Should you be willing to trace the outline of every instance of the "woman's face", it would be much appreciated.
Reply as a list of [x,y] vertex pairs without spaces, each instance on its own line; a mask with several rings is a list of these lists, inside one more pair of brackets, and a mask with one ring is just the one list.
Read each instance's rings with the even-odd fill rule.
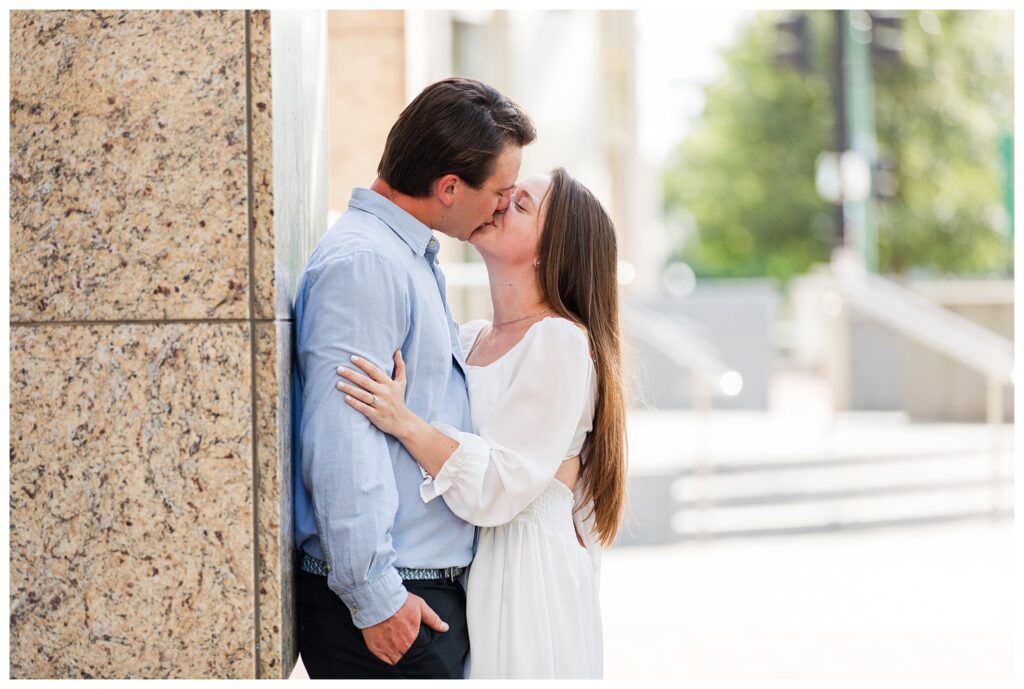
[[536,257],[537,246],[543,226],[543,215],[546,210],[546,199],[552,183],[551,175],[543,174],[530,177],[515,185],[511,195],[511,201],[506,212],[495,218],[495,225],[485,225],[475,231],[467,240],[486,258],[493,258],[510,265],[532,264]]

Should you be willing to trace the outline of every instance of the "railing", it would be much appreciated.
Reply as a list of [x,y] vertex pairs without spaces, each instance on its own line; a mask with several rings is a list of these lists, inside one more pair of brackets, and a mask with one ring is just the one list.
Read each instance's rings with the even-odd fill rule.
[[955,313],[933,303],[924,297],[891,281],[862,269],[844,257],[834,262],[833,271],[842,298],[859,312],[977,371],[988,379],[1007,385],[1013,384],[1013,342]]
[[694,406],[709,407],[711,398],[717,396],[731,397],[739,393],[742,387],[742,376],[722,361],[716,347],[698,334],[696,327],[687,328],[681,323],[682,317],[670,318],[634,300],[624,302],[622,310],[624,324],[630,333],[647,343],[666,356],[679,367],[689,370],[694,374],[691,386],[695,385],[700,388],[693,400]]
[[[722,361],[715,346],[697,334],[697,327],[686,328],[678,321],[679,317],[670,318],[634,300],[624,302],[622,310],[624,325],[632,335],[646,342],[679,366],[690,371],[690,394],[692,407],[699,416],[706,418],[710,411],[712,398],[718,396],[735,396],[742,390],[742,376]],[[709,537],[711,530],[712,484],[713,467],[707,441],[702,431],[694,438],[695,448],[694,472],[697,482],[697,496],[694,502],[698,536],[701,541]],[[706,428],[707,423],[697,423],[698,430]]]
[[844,409],[849,387],[849,336],[845,305],[901,334],[978,372],[986,381],[986,418],[993,430],[991,470],[992,486],[992,515],[1000,514],[1001,448],[1001,434],[997,431],[1003,420],[1003,387],[1015,383],[1012,341],[933,303],[927,299],[889,280],[866,271],[851,252],[839,249],[833,257],[832,268],[835,290],[824,295],[822,305],[830,324],[830,365],[835,407]]

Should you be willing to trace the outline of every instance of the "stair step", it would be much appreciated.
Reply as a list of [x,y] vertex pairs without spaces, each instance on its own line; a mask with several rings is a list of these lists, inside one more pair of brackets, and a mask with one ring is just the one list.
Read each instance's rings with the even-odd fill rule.
[[705,534],[691,532],[678,535],[678,541],[700,540],[704,538],[721,539],[755,537],[796,535],[835,532],[850,532],[884,528],[922,526],[969,521],[1013,520],[1014,514],[1013,509],[1005,508],[994,512],[990,510],[978,512],[955,513],[887,520],[853,521],[783,528],[764,528],[744,530],[718,530]]
[[[851,475],[838,468],[815,470],[820,475],[787,472],[785,476],[764,472],[755,477],[740,474],[711,477],[710,509],[702,512],[694,476],[630,476],[626,518],[618,542],[622,545],[666,543],[705,534],[715,537],[792,534],[948,521],[1012,513],[1014,497],[1014,479],[1011,474],[994,483],[983,471],[973,471],[988,465],[981,461],[969,472],[955,471],[948,466],[934,470],[935,477],[922,478],[920,465],[909,478],[898,473],[873,470],[866,476],[863,471]],[[840,481],[827,481],[830,471],[836,471]]]
[[[908,495],[931,492],[954,491],[966,489],[992,487],[993,482],[990,478],[958,482],[947,481],[912,484],[877,486],[806,492],[783,492],[725,497],[716,494],[709,501],[714,509],[760,505],[766,506],[771,505],[802,502],[823,502],[881,495]],[[700,500],[695,498],[679,502],[679,507],[684,510],[699,508]],[[1009,485],[1010,481],[1004,480],[997,482],[1001,485]]]
[[[860,494],[845,498],[814,501],[795,501],[773,504],[742,504],[716,508],[702,514],[696,509],[677,509],[669,518],[672,530],[679,535],[693,535],[702,529],[712,532],[749,532],[771,530],[790,530],[810,527],[827,528],[837,525],[867,522],[886,522],[943,518],[951,515],[980,514],[991,512],[993,504],[993,488],[991,482],[928,492],[880,492]],[[1004,481],[998,485],[998,509],[1008,509],[1013,505],[1012,482]]]
[[[719,504],[756,500],[757,496],[790,495],[812,495],[839,496],[842,492],[863,493],[891,491],[909,492],[934,490],[958,485],[967,486],[991,481],[993,477],[993,459],[990,453],[978,452],[969,454],[959,453],[947,456],[889,458],[886,462],[831,462],[809,463],[772,470],[762,465],[751,471],[742,471],[732,467],[722,467],[702,478],[691,471],[682,472],[671,480],[670,492],[677,501],[686,504],[697,500],[706,486],[709,497]],[[1007,453],[997,464],[1002,480],[1012,480],[1013,464],[1011,455]]]

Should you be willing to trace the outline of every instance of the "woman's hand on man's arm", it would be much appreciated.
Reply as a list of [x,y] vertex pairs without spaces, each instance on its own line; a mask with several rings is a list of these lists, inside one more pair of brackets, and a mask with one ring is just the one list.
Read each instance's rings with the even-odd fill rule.
[[414,413],[405,405],[406,371],[400,350],[394,353],[395,375],[393,379],[373,363],[354,355],[351,361],[367,375],[339,366],[336,372],[348,382],[338,381],[336,387],[346,395],[345,400],[348,405],[363,414],[378,429],[398,439],[406,449],[427,473],[435,477],[447,460],[459,446],[459,442],[453,440],[433,427]]

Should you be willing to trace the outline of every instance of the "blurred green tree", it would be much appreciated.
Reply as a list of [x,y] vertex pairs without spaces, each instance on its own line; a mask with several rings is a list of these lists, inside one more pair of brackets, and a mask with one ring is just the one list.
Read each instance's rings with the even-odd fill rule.
[[[816,157],[824,150],[833,150],[834,110],[829,79],[833,69],[834,31],[831,11],[807,12],[811,39],[811,70],[805,73],[775,63],[777,13],[758,12],[738,32],[735,44],[723,52],[724,75],[704,88],[705,110],[670,161],[664,179],[666,214],[692,216],[697,230],[685,238],[677,253],[700,276],[726,277],[769,276],[782,282],[829,258],[834,234],[831,206],[819,197],[814,182]],[[1005,272],[1012,267],[1012,249],[1007,240],[1008,223],[1003,208],[999,138],[1013,126],[1012,13],[962,11],[908,12],[903,23],[901,60],[875,66],[876,133],[881,157],[895,168],[885,182],[895,196],[874,201],[880,272],[899,273],[914,269],[975,275]]]

